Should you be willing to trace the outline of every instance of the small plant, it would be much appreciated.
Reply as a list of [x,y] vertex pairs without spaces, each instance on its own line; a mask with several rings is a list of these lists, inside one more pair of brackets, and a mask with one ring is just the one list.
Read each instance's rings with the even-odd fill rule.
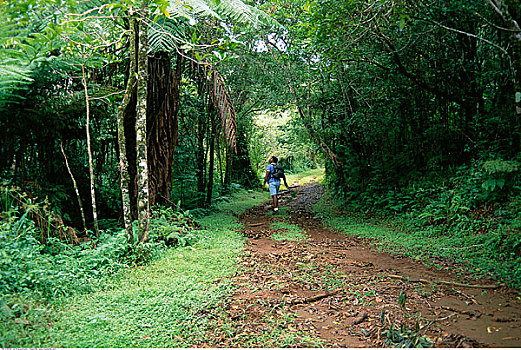
[[417,320],[414,326],[410,328],[403,324],[398,328],[394,323],[390,325],[389,329],[385,330],[381,333],[386,339],[384,345],[386,347],[409,348],[421,348],[432,347],[433,343],[430,339],[422,335],[422,328]]
[[405,305],[407,298],[407,296],[405,292],[403,291],[401,291],[398,298],[398,305],[403,309],[405,309]]
[[183,246],[192,245],[197,239],[196,230],[200,228],[200,225],[194,220],[189,211],[185,212],[178,207],[156,207],[153,211],[151,221],[150,240],[154,242],[163,242],[168,246]]
[[416,321],[412,327],[404,323],[402,323],[399,327],[392,321],[389,318],[384,309],[379,317],[382,323],[382,327],[385,328],[380,334],[385,338],[384,347],[411,348],[428,348],[432,347],[434,342],[423,334],[424,331],[429,324],[426,326],[421,324],[421,315],[418,316]]

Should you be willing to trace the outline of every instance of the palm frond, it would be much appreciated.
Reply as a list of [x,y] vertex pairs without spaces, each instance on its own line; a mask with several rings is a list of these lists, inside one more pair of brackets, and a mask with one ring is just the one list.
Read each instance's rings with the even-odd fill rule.
[[281,26],[278,22],[265,13],[254,6],[249,5],[241,0],[206,0],[211,2],[214,6],[215,10],[223,16],[227,17],[236,22],[258,26],[263,24],[275,27]]
[[251,23],[255,25],[260,23],[259,14],[253,11],[253,7],[250,6],[239,0],[224,0],[218,1],[212,0],[213,3],[217,4],[216,8],[218,12],[223,14],[230,18],[234,21],[242,23]]
[[226,17],[236,22],[257,25],[264,23],[273,26],[279,26],[279,24],[264,12],[253,6],[251,6],[240,0],[169,0],[169,5],[167,9],[171,17],[181,17],[192,20],[202,17],[209,17],[221,20]]
[[8,58],[6,59],[0,60],[0,110],[8,103],[14,102],[22,97],[21,96],[20,92],[27,88],[29,84],[34,80],[31,77],[31,69],[17,60]]
[[0,20],[3,24],[0,27],[0,111],[4,108],[6,104],[19,100],[23,96],[19,93],[32,82],[31,74],[30,61],[25,51],[20,48],[29,32],[25,29],[21,27],[19,23],[10,20],[8,15],[5,11],[0,11]]

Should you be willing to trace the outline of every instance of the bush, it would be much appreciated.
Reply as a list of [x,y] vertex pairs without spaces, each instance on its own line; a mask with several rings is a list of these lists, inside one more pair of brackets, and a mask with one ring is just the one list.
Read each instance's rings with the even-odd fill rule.
[[175,207],[159,207],[159,206],[153,209],[152,214],[149,237],[152,242],[163,242],[168,246],[185,246],[194,244],[197,240],[197,229],[199,228],[199,224],[194,220],[189,211],[185,212],[181,210],[179,206]]
[[415,180],[402,187],[387,188],[369,184],[365,191],[346,192],[342,205],[351,214],[356,213],[371,221],[385,222],[394,227],[398,227],[399,232],[371,234],[370,237],[401,246],[401,249],[410,250],[410,255],[415,256],[420,250],[422,256],[449,258],[467,265],[474,274],[496,278],[516,287],[521,286],[521,197],[520,192],[519,163],[514,161],[490,160],[485,162],[476,162],[468,166],[462,166],[445,173],[434,173]]
[[89,240],[77,246],[73,247],[52,238],[44,245],[34,238],[35,232],[34,223],[20,219],[9,222],[2,222],[0,229],[0,292],[6,294],[35,292],[47,299],[70,294],[77,291],[89,291],[105,277],[110,276],[124,265],[122,261],[128,249],[125,234],[122,230],[113,234],[105,231],[98,240]]

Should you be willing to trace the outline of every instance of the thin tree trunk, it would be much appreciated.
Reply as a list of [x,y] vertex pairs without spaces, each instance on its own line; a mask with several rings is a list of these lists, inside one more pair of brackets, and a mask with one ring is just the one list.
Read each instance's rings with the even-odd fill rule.
[[224,183],[225,173],[224,175],[223,169],[221,151],[221,146],[219,141],[219,137],[216,136],[216,141],[217,153],[216,151],[218,161],[219,173],[220,183],[222,188],[224,189],[225,184]]
[[65,160],[66,167],[71,178],[72,179],[74,188],[77,198],[80,211],[84,230],[86,233],[87,229],[87,228],[85,216],[80,194],[78,188],[75,178],[70,168],[66,154],[64,150],[62,142],[60,142],[60,148]]
[[[248,148],[248,138],[244,131],[242,126],[239,123],[237,135],[237,150],[236,154],[230,154],[230,164],[227,168],[227,175],[228,179],[224,182],[229,184],[233,181],[250,188],[258,187],[260,183],[251,163],[251,159]],[[241,177],[238,177],[239,173]]]
[[128,169],[128,165],[125,134],[124,121],[125,110],[130,102],[135,83],[136,82],[135,75],[136,61],[135,63],[136,51],[136,24],[135,17],[131,15],[130,22],[130,28],[131,32],[130,37],[130,66],[126,89],[122,104],[118,108],[117,119],[119,154],[120,180],[120,185],[122,200],[122,209],[124,225],[128,241],[131,245],[134,241],[131,214],[130,191],[129,187],[130,179]]
[[137,104],[136,108],[137,112],[136,125],[137,159],[138,204],[138,228],[139,242],[146,241],[149,228],[149,223],[150,219],[148,175],[147,156],[147,88],[148,74],[147,51],[147,28],[141,19],[138,26],[139,31],[138,42],[137,88]]
[[87,146],[89,165],[90,182],[91,194],[93,217],[95,235],[99,237],[99,228],[97,214],[96,196],[95,192],[94,173],[93,160],[91,147],[90,128],[90,107],[88,90],[86,78],[85,67],[86,66],[82,65],[82,80],[84,88],[86,105],[86,128],[87,142]]
[[209,159],[208,176],[207,193],[206,204],[208,207],[211,205],[213,193],[214,175],[214,169],[215,147],[216,129],[216,125],[214,113],[214,110],[211,104],[209,104],[208,112],[209,114],[211,125],[211,131],[209,143]]
[[232,161],[232,152],[231,150],[227,148],[226,150],[225,165],[224,186],[224,193],[229,193],[230,191],[231,185],[231,181]]
[[203,205],[204,198],[205,182],[204,170],[205,164],[205,154],[204,143],[205,129],[204,125],[205,121],[203,116],[198,116],[197,135],[197,147],[196,156],[197,166],[196,175],[197,175],[198,205]]

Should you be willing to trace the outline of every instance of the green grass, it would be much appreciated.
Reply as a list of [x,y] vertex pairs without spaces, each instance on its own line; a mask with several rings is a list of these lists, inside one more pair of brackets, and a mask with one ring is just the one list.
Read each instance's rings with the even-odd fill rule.
[[309,183],[313,181],[319,182],[323,182],[324,178],[324,169],[316,168],[318,169],[313,169],[302,172],[295,174],[290,174],[286,175],[287,182],[290,187],[293,183],[297,182],[302,185]]
[[123,273],[112,288],[86,295],[78,295],[67,302],[59,313],[60,317],[53,325],[49,340],[37,345],[41,347],[78,347],[82,348],[103,347],[187,347],[204,339],[205,333],[211,325],[208,316],[213,308],[218,307],[222,301],[231,291],[229,285],[217,281],[236,272],[236,258],[242,247],[242,238],[238,233],[225,229],[218,232],[209,232],[207,237],[191,247],[172,249],[161,259],[144,267]]
[[[233,195],[229,201],[222,201],[214,205],[214,212],[221,213],[229,214],[238,215],[250,208],[256,206],[260,205],[265,202],[270,200],[269,196],[267,196],[265,192],[260,190],[241,190],[235,191]],[[216,217],[211,215],[206,218],[211,221]]]
[[490,233],[486,235],[479,235],[468,232],[446,234],[438,229],[430,227],[423,229],[410,229],[412,223],[401,217],[392,217],[369,218],[359,213],[345,212],[339,209],[340,205],[326,195],[315,206],[314,210],[333,228],[351,236],[374,239],[373,244],[380,250],[396,254],[401,254],[428,265],[443,268],[439,263],[442,259],[448,259],[462,264],[457,272],[462,275],[470,275],[477,278],[484,277],[491,277],[501,280],[514,287],[521,285],[521,280],[518,257],[507,260],[498,257],[488,242],[495,241],[494,235],[499,233]]
[[284,222],[274,222],[270,225],[270,229],[278,231],[270,237],[274,240],[302,241],[308,237],[298,225],[288,223]]
[[280,208],[279,206],[279,211],[276,213],[274,213],[271,209],[268,213],[267,211],[266,214],[268,216],[276,217],[277,218],[286,219],[290,218],[291,214],[290,216],[291,209],[285,206],[281,206]]
[[192,246],[168,249],[164,255],[145,266],[125,269],[113,276],[109,282],[92,288],[94,292],[76,292],[69,296],[41,299],[38,294],[3,297],[0,303],[0,342],[2,346],[13,347],[185,347],[204,339],[205,333],[213,324],[207,317],[224,302],[231,291],[231,287],[225,282],[219,282],[237,271],[236,260],[243,247],[244,239],[239,231],[240,227],[235,216],[253,206],[261,204],[266,198],[259,192],[238,191],[231,201],[220,203],[211,214],[198,220],[205,228],[197,233],[199,241]]

